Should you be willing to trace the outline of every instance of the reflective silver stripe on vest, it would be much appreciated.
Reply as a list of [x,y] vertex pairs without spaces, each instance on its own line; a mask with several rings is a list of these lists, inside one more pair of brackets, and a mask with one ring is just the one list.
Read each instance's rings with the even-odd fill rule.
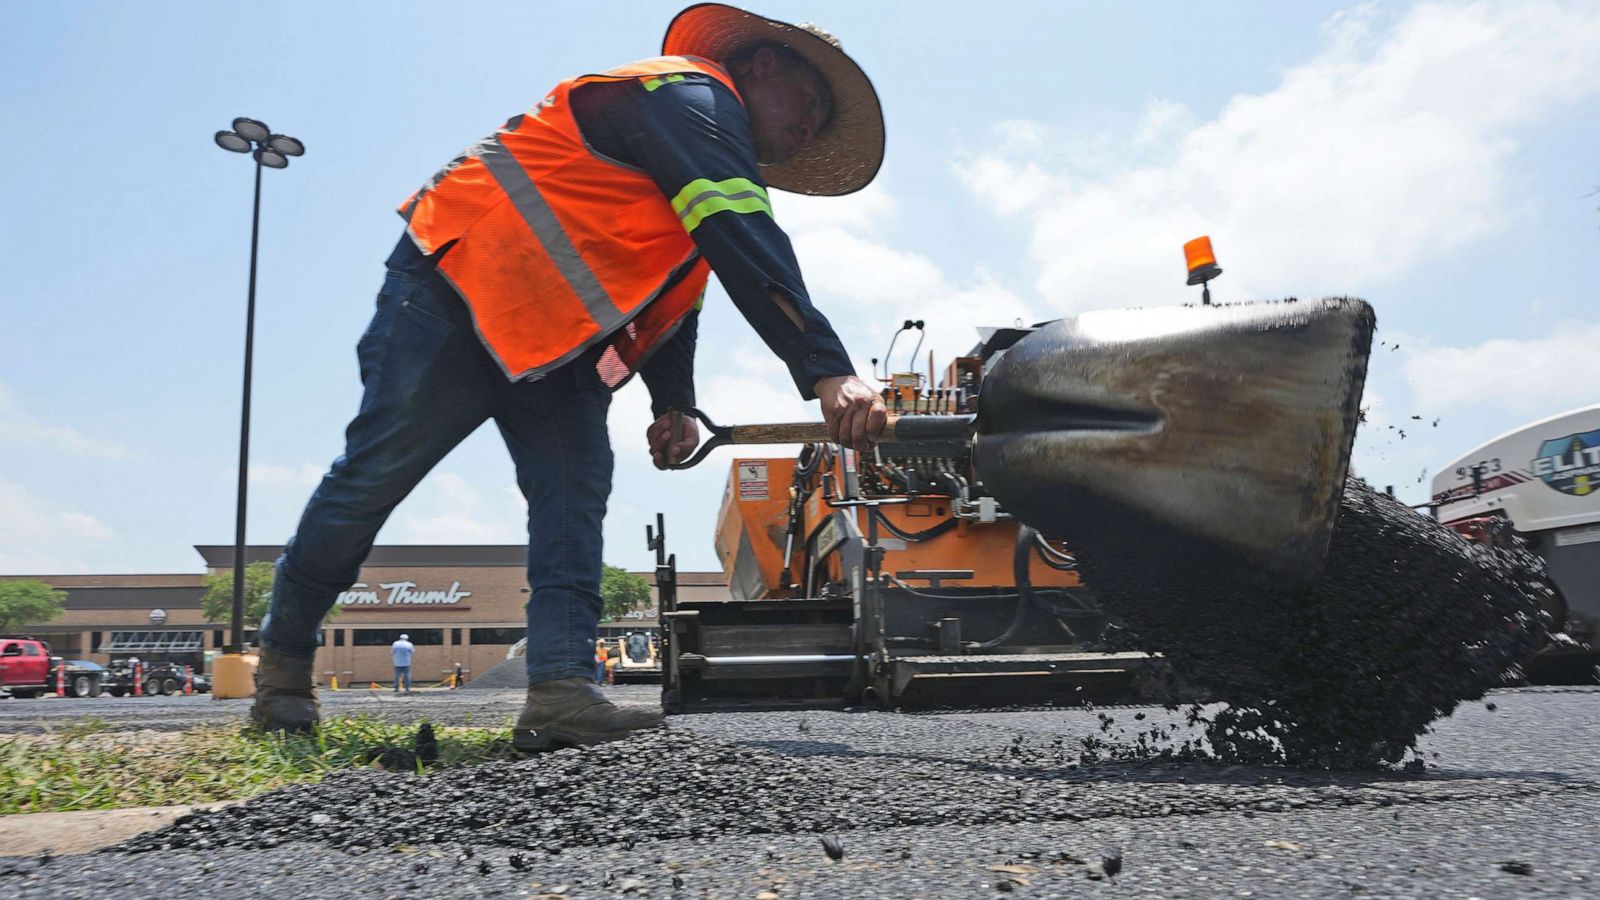
[[603,334],[616,327],[625,318],[576,249],[540,192],[521,165],[497,138],[485,142],[479,156],[484,165],[511,200],[572,290],[581,300],[590,316]]

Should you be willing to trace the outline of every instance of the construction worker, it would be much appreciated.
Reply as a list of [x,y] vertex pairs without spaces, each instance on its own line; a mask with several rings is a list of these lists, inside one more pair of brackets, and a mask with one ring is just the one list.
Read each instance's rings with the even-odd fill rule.
[[603,639],[597,638],[595,642],[595,671],[594,676],[596,685],[605,683],[606,667],[606,643]]
[[717,4],[697,4],[679,13],[667,27],[660,57],[561,82],[533,106],[454,159],[399,207],[407,228],[390,258],[375,317],[357,347],[365,393],[344,450],[315,491],[277,565],[269,616],[263,624],[253,719],[266,728],[305,730],[319,721],[311,667],[319,623],[339,593],[351,585],[388,514],[442,457],[488,418],[502,433],[529,507],[527,701],[514,729],[514,744],[524,750],[607,741],[662,723],[660,710],[615,707],[593,683],[604,513],[614,464],[605,423],[612,392],[636,373],[643,376],[656,418],[645,437],[658,468],[689,455],[700,441],[692,422],[674,436],[670,410],[694,404],[693,366],[698,311],[712,269],[743,316],[788,369],[802,397],[818,400],[831,437],[858,450],[871,448],[887,417],[878,392],[860,380],[830,322],[811,302],[787,237],[774,220],[767,187],[814,195],[842,195],[867,186],[881,166],[884,138],[881,110],[870,81],[830,35]]

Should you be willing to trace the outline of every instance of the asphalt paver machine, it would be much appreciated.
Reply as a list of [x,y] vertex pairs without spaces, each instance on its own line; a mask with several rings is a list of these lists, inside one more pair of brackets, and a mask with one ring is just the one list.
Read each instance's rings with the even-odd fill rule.
[[980,705],[1166,698],[1179,688],[1159,656],[1122,647],[1114,611],[1079,576],[1073,538],[1113,533],[1118,557],[1147,567],[1159,579],[1165,553],[1203,554],[1202,577],[1278,585],[1310,584],[1321,572],[1347,467],[1373,328],[1371,308],[1359,300],[1336,300],[1098,311],[1030,327],[983,329],[979,345],[938,372],[885,371],[883,394],[892,415],[880,445],[861,454],[829,443],[820,423],[719,426],[697,409],[681,412],[699,419],[711,435],[685,468],[724,444],[799,444],[797,455],[735,456],[716,530],[716,548],[730,584],[727,598],[680,600],[661,519],[646,534],[657,554],[663,636],[663,699],[667,712],[851,706]]

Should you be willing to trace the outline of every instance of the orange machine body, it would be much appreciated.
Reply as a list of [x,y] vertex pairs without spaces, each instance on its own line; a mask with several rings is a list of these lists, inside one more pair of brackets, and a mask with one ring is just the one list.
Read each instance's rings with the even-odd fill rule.
[[[741,458],[733,461],[717,524],[715,548],[734,592],[748,599],[799,597],[806,536],[835,511],[824,502],[822,490],[813,491],[805,503],[800,533],[795,539],[790,561],[793,589],[783,589],[784,558],[795,458]],[[961,520],[949,531],[917,542],[902,541],[886,530],[879,529],[880,546],[884,547],[883,573],[936,570],[972,570],[973,578],[947,581],[946,587],[1013,587],[1016,583],[1013,565],[1019,523],[1010,518],[992,522]],[[903,503],[878,507],[879,513],[903,532],[918,533],[945,521],[953,514],[948,496],[922,495]],[[1080,587],[1078,572],[1053,569],[1030,557],[1030,579],[1036,587]],[[858,508],[845,511],[866,534],[866,511]],[[833,459],[835,477],[842,479],[842,456]],[[843,577],[841,572],[831,570],[822,575],[826,580]],[[837,558],[821,560],[823,565],[837,567]]]

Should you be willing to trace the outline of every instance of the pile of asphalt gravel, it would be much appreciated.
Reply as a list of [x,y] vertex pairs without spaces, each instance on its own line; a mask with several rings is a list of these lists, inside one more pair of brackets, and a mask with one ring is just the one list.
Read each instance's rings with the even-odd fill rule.
[[505,660],[465,683],[462,689],[504,690],[511,689],[525,689],[528,685],[525,658],[518,657]]
[[1238,763],[1275,763],[1322,768],[1362,768],[1398,763],[1431,722],[1500,683],[1501,674],[1526,662],[1545,633],[1538,609],[1550,589],[1541,561],[1509,537],[1510,550],[1478,546],[1354,478],[1347,482],[1325,574],[1310,591],[1286,592],[1224,572],[1206,548],[1173,546],[1157,566],[1136,532],[1073,535],[1085,581],[1124,622],[1139,646],[1166,654],[1177,674],[1227,706],[1208,717],[1199,706],[1189,710],[1190,721],[1204,725],[1208,747],[1162,745],[1158,735],[1142,739],[1140,748],[1089,745],[1090,756],[1203,755]]
[[[682,840],[714,846],[731,835],[839,835],[849,855],[855,830],[917,826],[955,827],[1014,823],[1201,815],[1225,810],[1274,811],[1324,806],[1379,805],[1505,793],[1502,785],[1433,784],[1397,775],[1340,776],[1314,772],[1156,762],[1078,767],[1068,742],[999,732],[981,743],[944,750],[927,748],[927,722],[880,712],[872,721],[873,740],[885,743],[881,750],[865,750],[828,740],[775,742],[769,747],[671,728],[642,733],[621,742],[420,774],[366,770],[339,771],[318,784],[285,787],[240,805],[186,816],[164,830],[140,835],[116,850],[137,853],[175,849],[272,848],[300,841],[354,853],[441,844],[515,849],[542,859],[578,848]],[[410,859],[395,855],[397,873],[409,869]],[[641,862],[656,854],[641,847]]]

